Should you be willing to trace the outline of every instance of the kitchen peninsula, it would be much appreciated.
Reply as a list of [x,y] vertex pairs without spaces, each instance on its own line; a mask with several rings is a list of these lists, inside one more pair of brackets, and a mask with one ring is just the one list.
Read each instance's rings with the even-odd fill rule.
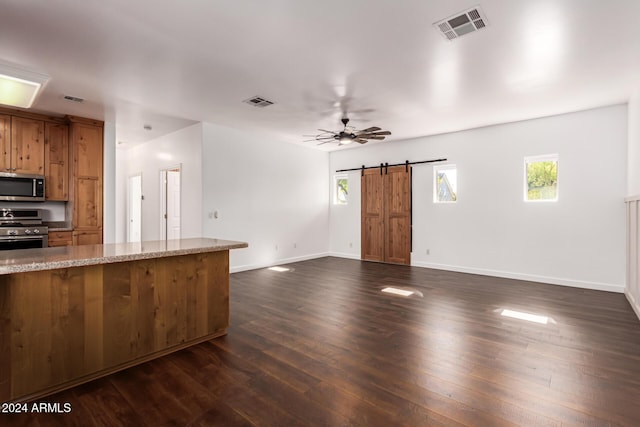
[[0,252],[0,402],[34,399],[164,355],[169,353],[225,334],[229,323],[229,250],[247,247],[247,243],[215,239],[200,238],[136,243],[74,246]]

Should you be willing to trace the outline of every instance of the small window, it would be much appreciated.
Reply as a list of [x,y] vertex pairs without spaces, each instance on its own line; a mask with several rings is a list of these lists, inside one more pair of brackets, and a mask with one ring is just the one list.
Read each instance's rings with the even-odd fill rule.
[[342,205],[346,205],[348,201],[348,177],[344,175],[334,177],[335,182],[334,189],[334,204]]
[[457,170],[455,165],[434,166],[434,181],[435,185],[434,192],[434,203],[453,203],[457,201]]
[[524,197],[525,201],[558,201],[558,154],[544,156],[528,157],[525,158],[525,182]]

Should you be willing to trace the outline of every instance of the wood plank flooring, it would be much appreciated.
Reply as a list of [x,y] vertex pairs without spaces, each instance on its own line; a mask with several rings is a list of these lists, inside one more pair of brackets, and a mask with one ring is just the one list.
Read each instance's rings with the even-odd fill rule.
[[[0,425],[69,426],[310,426],[574,426],[640,426],[640,323],[623,295],[534,283],[418,268],[371,263],[329,257],[287,265],[295,270],[283,273],[260,269],[231,275],[231,324],[228,335],[37,401],[71,403],[72,412],[64,414],[0,414]],[[502,308],[550,316],[554,322],[545,325],[499,316]],[[388,286],[412,289],[422,294],[402,297],[379,292]]]

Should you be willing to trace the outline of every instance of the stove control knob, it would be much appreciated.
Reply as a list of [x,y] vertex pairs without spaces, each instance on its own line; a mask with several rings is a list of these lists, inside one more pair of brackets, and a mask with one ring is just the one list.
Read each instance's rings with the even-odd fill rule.
[[40,232],[40,230],[36,228],[36,229],[33,230],[34,235],[35,234],[39,234]]
[[17,231],[15,230],[10,230],[9,229],[8,234],[13,236],[17,235]]
[[31,234],[31,230],[27,229],[24,231],[24,234],[28,235]]

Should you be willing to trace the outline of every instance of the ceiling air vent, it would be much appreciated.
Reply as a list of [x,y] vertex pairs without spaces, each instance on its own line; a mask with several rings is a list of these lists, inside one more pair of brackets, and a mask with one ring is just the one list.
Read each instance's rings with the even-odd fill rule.
[[274,102],[268,100],[262,97],[256,96],[254,97],[253,97],[243,101],[244,102],[254,106],[263,108],[274,104]]
[[453,40],[465,35],[482,29],[488,27],[488,22],[484,14],[479,5],[465,11],[451,16],[435,23],[433,25],[446,40]]
[[66,95],[65,95],[62,97],[66,100],[74,102],[80,103],[84,101],[84,99],[82,98]]

